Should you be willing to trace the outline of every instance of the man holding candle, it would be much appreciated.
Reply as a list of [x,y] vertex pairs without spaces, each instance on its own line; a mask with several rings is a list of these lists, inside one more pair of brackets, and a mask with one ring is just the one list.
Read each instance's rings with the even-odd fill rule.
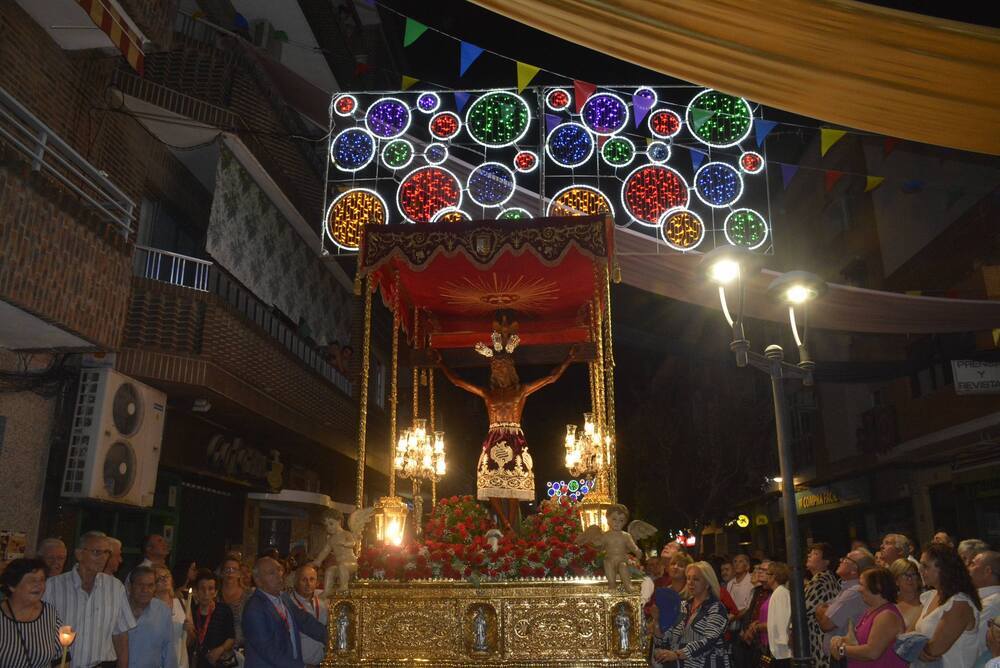
[[81,536],[75,555],[79,564],[71,570],[48,580],[43,600],[55,606],[63,622],[73,628],[77,635],[73,647],[73,668],[92,668],[103,665],[113,668],[129,668],[128,631],[136,625],[123,584],[115,578],[102,572],[112,551],[107,538],[101,532],[90,532]]

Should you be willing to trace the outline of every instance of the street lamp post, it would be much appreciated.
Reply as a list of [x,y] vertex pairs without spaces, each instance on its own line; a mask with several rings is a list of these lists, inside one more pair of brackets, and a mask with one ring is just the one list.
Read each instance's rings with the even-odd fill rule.
[[[794,475],[788,415],[784,384],[786,378],[800,379],[806,387],[812,385],[814,364],[810,358],[805,344],[807,321],[807,304],[825,292],[826,284],[814,274],[798,271],[788,272],[776,278],[767,289],[770,296],[788,304],[790,325],[799,351],[799,364],[785,362],[783,349],[778,345],[769,345],[762,355],[751,350],[743,325],[745,286],[743,279],[759,269],[759,259],[742,249],[730,246],[717,248],[706,254],[703,261],[709,279],[718,285],[722,310],[733,331],[731,346],[738,367],[751,366],[768,374],[771,381],[780,469],[786,550],[791,570],[790,589],[794,650],[793,665],[804,668],[811,665],[809,639],[804,596],[803,564],[794,488]],[[735,283],[738,300],[735,318],[730,312],[726,298],[726,286]],[[800,337],[794,309],[803,308],[803,331]]]

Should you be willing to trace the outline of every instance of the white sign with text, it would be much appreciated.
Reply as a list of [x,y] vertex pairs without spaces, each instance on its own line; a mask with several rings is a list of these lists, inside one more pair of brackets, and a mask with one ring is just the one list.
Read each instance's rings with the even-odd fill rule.
[[994,362],[971,360],[953,360],[952,365],[956,394],[1000,394],[1000,362]]

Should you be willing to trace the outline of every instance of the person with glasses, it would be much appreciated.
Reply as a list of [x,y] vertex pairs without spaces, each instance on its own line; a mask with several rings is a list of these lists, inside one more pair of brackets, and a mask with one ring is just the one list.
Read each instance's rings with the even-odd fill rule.
[[923,551],[920,561],[924,583],[935,590],[923,595],[924,606],[920,617],[915,626],[915,631],[929,638],[914,666],[944,668],[967,668],[973,666],[978,655],[978,643],[979,639],[978,620],[981,608],[980,598],[967,569],[956,551],[940,544],[931,544]]
[[734,665],[756,667],[760,665],[762,656],[770,656],[766,636],[766,627],[760,623],[761,611],[766,604],[771,594],[771,590],[768,586],[770,560],[765,560],[755,566],[751,574],[752,582],[754,586],[751,601],[745,616],[746,623],[740,634],[742,644],[733,644],[733,656],[741,662]]
[[173,635],[178,668],[188,668],[188,643],[189,637],[193,637],[194,630],[190,615],[189,602],[184,602],[176,596],[172,574],[166,566],[153,566],[155,578],[155,597],[171,609],[171,617],[173,629]]
[[897,608],[903,616],[906,626],[906,631],[913,631],[916,623],[920,616],[923,607],[920,598],[922,588],[921,579],[918,571],[911,561],[904,559],[898,559],[890,565],[889,569],[895,580],[898,592],[896,604]]
[[140,566],[132,570],[129,587],[129,600],[132,613],[138,625],[128,632],[130,653],[129,668],[175,668],[178,664],[174,639],[172,617],[172,608],[155,597],[156,587],[156,577],[153,569],[145,566]]
[[973,584],[977,589],[982,605],[979,628],[979,658],[976,664],[977,668],[984,666],[991,657],[987,642],[988,627],[1000,613],[1000,552],[988,551],[977,554],[970,563],[968,569]]
[[114,577],[103,572],[112,551],[106,536],[100,532],[88,532],[81,536],[75,554],[78,563],[73,569],[48,581],[43,600],[55,607],[64,623],[72,627],[77,632],[73,647],[73,668],[93,668],[98,665],[113,668],[127,668],[129,660],[127,632],[136,626],[124,585]]
[[236,636],[236,648],[242,648],[244,643],[242,629],[242,617],[244,608],[253,592],[252,588],[246,586],[243,580],[242,563],[236,554],[228,554],[219,568],[219,574],[221,579],[220,600],[228,606],[232,612]]
[[830,639],[836,635],[846,635],[850,623],[856,625],[865,611],[865,605],[860,593],[859,577],[862,572],[875,566],[874,558],[869,552],[858,549],[852,551],[840,561],[836,574],[841,580],[841,590],[829,604],[817,606],[815,615],[824,634],[823,648],[825,653],[830,654]]

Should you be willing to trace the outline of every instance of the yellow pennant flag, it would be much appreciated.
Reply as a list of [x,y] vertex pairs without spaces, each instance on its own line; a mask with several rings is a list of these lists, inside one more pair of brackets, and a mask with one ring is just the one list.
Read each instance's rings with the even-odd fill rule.
[[403,90],[408,90],[418,82],[421,81],[417,78],[411,77],[412,76],[402,75],[401,79],[402,81],[401,86]]
[[527,87],[540,70],[541,68],[518,61],[516,64],[517,74],[517,89],[518,93],[522,92],[525,87]]
[[881,184],[885,177],[877,176],[872,176],[868,175],[870,176],[866,176],[866,183],[865,192],[869,192],[875,189]]
[[825,156],[829,149],[843,137],[847,131],[828,128],[821,128],[821,156]]

